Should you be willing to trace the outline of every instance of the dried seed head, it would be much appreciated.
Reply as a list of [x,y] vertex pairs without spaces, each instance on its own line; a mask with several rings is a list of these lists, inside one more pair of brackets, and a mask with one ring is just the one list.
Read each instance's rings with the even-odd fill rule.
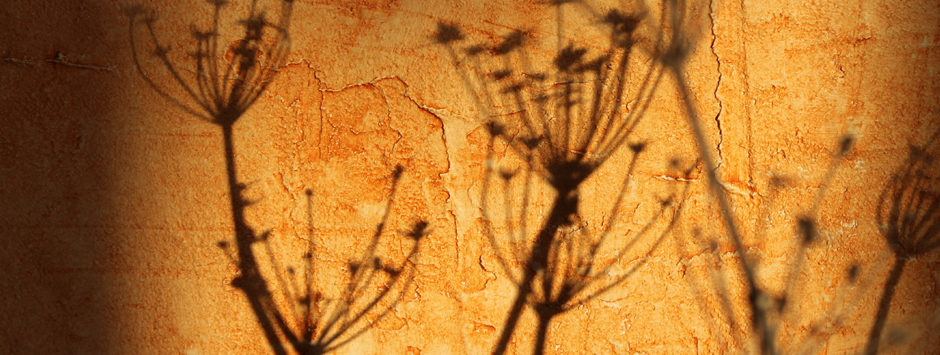
[[509,53],[522,46],[525,35],[525,32],[520,30],[516,30],[504,38],[502,42],[492,49],[495,55],[505,55]]
[[639,142],[629,145],[629,148],[636,154],[642,152],[645,148],[647,143],[645,142]]
[[354,275],[357,274],[361,266],[359,263],[353,262],[348,263],[350,274]]
[[412,228],[412,230],[407,236],[417,241],[426,236],[427,234],[427,229],[429,224],[426,220],[421,220],[416,222]]
[[858,264],[853,264],[848,268],[847,273],[847,277],[850,283],[855,283],[858,277],[859,271],[860,268]]
[[436,42],[440,44],[447,44],[464,39],[464,37],[459,28],[455,25],[449,24],[443,22],[439,22],[437,30],[433,37]]
[[804,216],[798,219],[798,224],[799,232],[802,237],[802,243],[805,245],[811,243],[815,238],[817,233],[814,221],[809,217]]
[[680,167],[680,160],[677,158],[673,158],[669,160],[669,167],[672,169],[676,169],[677,171]]
[[508,181],[512,179],[515,175],[517,171],[511,171],[507,169],[502,169],[499,174],[502,179]]
[[488,123],[487,122],[486,127],[491,136],[502,136],[505,132],[505,127],[501,124],[497,122],[493,121],[492,121]]
[[581,48],[576,48],[570,45],[561,50],[555,58],[554,63],[558,70],[564,72],[570,72],[575,65],[581,62],[582,57],[587,53],[587,49]]
[[383,267],[382,270],[383,271],[387,274],[392,277],[397,277],[401,274],[401,270],[396,268],[390,267]]
[[310,297],[308,296],[303,296],[298,299],[298,303],[301,305],[306,307],[310,305],[311,303]]
[[846,135],[840,140],[840,144],[839,155],[844,155],[848,153],[851,149],[853,145],[854,141],[854,137],[850,135]]
[[505,69],[501,69],[503,70],[498,70],[492,73],[491,75],[494,79],[498,81],[506,78],[510,76],[511,74],[511,70]]
[[486,51],[487,50],[485,46],[479,45],[475,45],[465,49],[465,53],[470,56],[475,56],[480,54]]
[[541,142],[542,141],[542,137],[531,137],[529,138],[525,138],[522,140],[526,147],[531,150],[536,148]]

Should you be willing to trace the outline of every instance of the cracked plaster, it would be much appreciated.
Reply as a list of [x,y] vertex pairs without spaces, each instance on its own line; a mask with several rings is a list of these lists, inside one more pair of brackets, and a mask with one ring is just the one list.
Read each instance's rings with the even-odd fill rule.
[[[214,245],[230,236],[219,131],[167,105],[141,82],[131,63],[120,2],[106,1],[52,8],[40,3],[16,2],[3,10],[11,20],[0,26],[4,116],[2,190],[7,206],[0,221],[7,233],[1,253],[5,273],[0,282],[9,291],[0,310],[6,317],[0,349],[52,354],[66,347],[77,352],[125,352],[146,349],[177,353],[264,353],[267,347],[241,295],[229,285],[236,269]],[[303,189],[313,188],[317,200],[315,234],[323,236],[323,253],[316,258],[327,269],[338,269],[362,244],[349,236],[368,235],[389,192],[389,173],[396,163],[406,166],[402,195],[393,203],[392,230],[403,230],[418,217],[428,219],[433,230],[419,258],[414,286],[390,317],[337,353],[481,353],[493,347],[513,292],[482,232],[480,183],[487,138],[472,100],[463,89],[447,56],[430,38],[437,21],[454,22],[478,40],[493,41],[514,28],[547,38],[532,50],[533,67],[549,66],[554,42],[554,11],[533,1],[441,1],[335,2],[298,0],[292,26],[294,50],[272,87],[235,128],[236,157],[249,198],[259,201],[248,210],[249,223],[260,229],[272,229],[281,263],[299,261],[306,235]],[[701,115],[712,118],[706,130],[719,156],[720,175],[742,214],[747,246],[768,263],[758,277],[779,285],[790,245],[792,215],[804,208],[842,131],[858,136],[856,148],[834,182],[823,208],[822,229],[837,235],[810,256],[816,270],[840,270],[854,259],[878,265],[884,246],[870,217],[878,189],[910,142],[924,139],[937,125],[937,90],[938,10],[927,1],[842,2],[812,7],[776,2],[714,1],[693,8],[707,34],[694,48],[687,77]],[[548,349],[555,353],[724,352],[741,344],[719,334],[727,323],[712,324],[699,307],[719,301],[690,297],[689,279],[708,285],[710,252],[705,247],[683,251],[668,242],[649,254],[650,261],[623,287],[553,322]],[[658,198],[678,184],[692,184],[690,205],[678,234],[701,228],[716,236],[720,229],[702,178],[667,174],[667,159],[695,160],[672,82],[662,84],[640,133],[651,139],[650,153],[635,171],[633,215],[623,218],[621,234],[638,228]],[[913,261],[891,312],[897,324],[914,326],[928,321],[937,299],[936,255]],[[202,5],[152,1],[161,15],[158,30],[183,54],[190,24],[204,14]],[[856,352],[870,322],[876,292],[862,293],[847,325],[823,345],[826,352]],[[607,202],[626,167],[623,152],[598,174],[585,193],[599,204]],[[566,17],[566,39],[595,49],[601,38],[583,14]],[[766,214],[768,180],[775,175],[789,176],[792,188],[775,198],[773,213]],[[534,333],[534,318],[526,314],[510,350],[525,354]],[[806,293],[829,294],[833,274],[820,272],[806,281]],[[936,339],[915,334],[901,351],[936,348]],[[720,243],[715,253],[727,264],[737,258],[728,244]],[[829,305],[812,301],[801,314],[812,316]],[[875,283],[888,271],[875,268],[865,274]],[[600,212],[584,217],[588,224],[609,218]],[[763,228],[769,238],[761,245],[754,234]],[[732,278],[728,289],[741,295],[740,284]],[[403,251],[393,243],[386,251],[392,256]],[[798,326],[783,332],[800,335]]]

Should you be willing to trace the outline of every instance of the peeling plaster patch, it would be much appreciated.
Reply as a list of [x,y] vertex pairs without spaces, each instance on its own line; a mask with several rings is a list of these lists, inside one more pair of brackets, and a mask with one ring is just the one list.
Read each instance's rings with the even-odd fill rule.
[[653,178],[666,181],[687,182],[691,182],[696,181],[699,179],[693,178],[688,178],[671,176],[669,175],[664,174],[660,175],[653,175]]
[[[392,108],[384,89],[380,86],[374,86],[374,88],[379,94],[383,100],[385,105],[386,111],[386,118],[390,124],[393,120],[391,112]],[[396,148],[403,138],[403,134],[399,131],[390,126],[387,127],[391,130],[394,131],[398,138],[393,143],[391,148],[386,152],[381,153],[386,156],[386,160],[388,160],[388,157],[393,156]],[[402,82],[406,87],[408,86]]]
[[[438,120],[441,126],[441,140],[444,146],[444,151],[447,163],[447,167],[445,172],[438,174],[440,178],[444,179],[444,175],[450,175],[454,165],[452,151],[457,151],[452,143],[447,140],[447,126],[441,115],[442,110],[430,107],[420,103],[407,92],[411,88],[403,79],[398,79],[405,87],[402,96],[412,102],[416,107],[429,114]],[[451,216],[453,220],[453,239],[456,252],[456,260],[461,260],[458,225],[459,221],[454,211],[458,210],[455,199],[456,192],[452,191],[453,185],[452,183],[445,184],[444,189],[448,195],[447,202],[449,206],[448,212]]]
[[[444,145],[446,158],[448,163],[446,172],[438,174],[438,176],[450,173],[453,163],[451,156],[451,148],[446,138],[445,126],[444,121],[435,109],[421,104],[407,93],[409,86],[402,79],[395,77],[406,87],[402,95],[404,97],[414,104],[416,107],[437,119],[441,126],[441,140]],[[448,190],[449,196],[448,200],[451,200],[452,195]]]
[[486,289],[488,287],[490,282],[496,280],[497,276],[495,272],[489,269],[485,265],[484,256],[480,255],[478,259],[478,265],[482,271],[483,271],[489,276],[484,280],[483,285],[480,290]]

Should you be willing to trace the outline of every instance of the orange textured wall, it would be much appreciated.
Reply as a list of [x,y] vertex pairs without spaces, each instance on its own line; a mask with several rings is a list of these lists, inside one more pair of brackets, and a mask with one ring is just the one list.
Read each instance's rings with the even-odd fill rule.
[[[934,156],[940,143],[929,144],[940,127],[940,7],[932,1],[767,2],[718,0],[687,5],[680,31],[689,51],[681,77],[692,95],[680,96],[677,79],[651,54],[676,40],[674,25],[665,21],[666,45],[654,43],[669,12],[659,3],[584,1],[552,6],[541,1],[296,1],[289,26],[291,49],[270,85],[233,127],[234,158],[247,226],[268,239],[252,244],[261,272],[289,329],[303,333],[301,296],[308,284],[320,294],[312,303],[329,315],[328,300],[343,299],[356,259],[368,252],[372,235],[386,216],[375,252],[384,268],[403,272],[399,283],[373,282],[357,292],[352,314],[386,290],[390,294],[353,326],[363,330],[335,353],[477,354],[491,351],[496,344],[523,275],[524,253],[498,254],[521,244],[508,236],[527,224],[529,244],[547,217],[556,192],[538,178],[527,190],[520,181],[528,166],[507,142],[525,135],[519,118],[538,109],[533,97],[521,107],[510,95],[489,104],[470,91],[461,73],[491,73],[505,67],[549,73],[546,92],[563,85],[552,64],[560,44],[584,47],[592,59],[607,49],[607,30],[600,16],[612,7],[642,16],[628,78],[630,95],[650,67],[665,73],[651,96],[623,103],[626,113],[650,103],[626,144],[646,143],[638,156],[622,145],[580,186],[577,220],[558,231],[561,237],[610,233],[592,261],[608,268],[585,279],[589,301],[571,307],[548,323],[547,353],[695,353],[758,352],[739,258],[723,224],[683,108],[687,99],[696,110],[742,235],[744,253],[760,286],[772,296],[787,293],[787,312],[770,320],[780,326],[775,340],[782,352],[856,353],[864,350],[895,257],[877,213],[908,200],[891,186],[917,186],[925,197],[919,228],[925,240],[937,241],[936,159],[925,164],[923,185],[904,184],[912,145]],[[0,271],[0,350],[15,353],[266,353],[272,350],[238,282],[240,273],[221,128],[175,107],[146,84],[132,58],[130,32],[135,31],[142,70],[173,97],[186,96],[163,68],[141,23],[131,29],[125,1],[75,2],[55,5],[13,0],[0,11],[0,118],[0,198]],[[938,326],[938,247],[924,241],[905,260],[889,309],[881,348],[892,353],[928,353],[940,346],[940,339],[928,331]],[[196,78],[192,29],[210,25],[213,7],[207,2],[143,1],[144,14],[155,14],[154,31],[185,78]],[[527,61],[491,59],[477,68],[467,59],[456,66],[446,47],[434,39],[442,24],[455,25],[465,37],[454,48],[475,44],[496,45],[515,30],[525,30]],[[249,1],[235,1],[222,9],[220,61],[234,58]],[[531,353],[538,326],[536,314],[526,307],[508,347],[509,353]],[[813,215],[818,236],[801,254],[796,220]],[[856,138],[852,149],[829,170],[845,133]],[[428,226],[415,255],[408,234],[422,220]],[[491,142],[486,121],[503,122],[510,133]],[[261,1],[270,21],[278,19],[280,3]],[[517,174],[507,186],[488,170]],[[305,282],[306,259],[315,268],[313,282]],[[629,178],[620,208],[614,210],[624,179]],[[854,264],[859,266],[855,283],[845,275]],[[399,181],[392,178],[396,165],[404,168]],[[588,94],[594,85],[576,84]]]

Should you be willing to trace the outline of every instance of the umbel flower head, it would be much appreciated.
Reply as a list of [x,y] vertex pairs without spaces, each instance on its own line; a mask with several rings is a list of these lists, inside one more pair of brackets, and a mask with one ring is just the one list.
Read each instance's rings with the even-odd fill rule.
[[[250,243],[262,246],[258,249],[270,262],[271,280],[258,279],[264,292],[258,292],[258,285],[253,285],[250,276],[261,274],[258,270],[251,271],[244,269],[232,282],[233,287],[252,292],[250,296],[268,303],[262,312],[258,323],[278,332],[270,341],[275,354],[286,354],[282,341],[286,342],[297,354],[327,354],[353,341],[395,310],[397,305],[405,298],[417,272],[416,265],[420,246],[431,231],[430,223],[424,219],[413,222],[409,229],[389,233],[390,220],[404,169],[398,165],[391,174],[392,186],[382,216],[371,236],[366,237],[367,247],[342,266],[347,272],[338,280],[320,270],[318,245],[323,238],[314,232],[313,190],[305,190],[307,206],[307,250],[303,255],[300,267],[280,264],[269,237],[272,231],[264,232]],[[411,245],[405,255],[383,255],[381,244],[389,243],[390,237],[397,246]],[[239,264],[242,256],[234,254],[238,248],[225,241],[221,241],[216,245],[222,249],[233,263]],[[286,301],[286,306],[274,303],[274,296]],[[342,238],[357,239],[358,235],[349,235]],[[269,283],[273,287],[270,291],[266,288]]]
[[[504,273],[518,289],[493,353],[501,354],[506,351],[523,311],[529,306],[538,316],[534,353],[543,353],[550,322],[555,317],[575,309],[620,286],[645,262],[644,258],[616,276],[611,274],[627,254],[641,248],[655,250],[676,223],[688,190],[674,191],[660,203],[641,230],[622,233],[614,231],[627,200],[630,178],[647,140],[637,139],[633,133],[649,104],[662,72],[654,59],[647,67],[635,68],[634,44],[639,17],[612,10],[597,19],[610,36],[609,46],[599,52],[564,42],[562,17],[559,9],[557,51],[545,71],[534,71],[526,51],[533,33],[519,30],[508,33],[497,43],[464,43],[466,37],[457,26],[440,22],[433,38],[447,50],[467,91],[480,113],[482,124],[490,137],[486,146],[485,175],[481,187],[482,228]],[[582,216],[582,185],[627,141],[640,142],[629,145],[632,155],[612,206],[598,224]],[[504,168],[494,152],[505,148],[511,157]],[[552,199],[546,205],[532,201],[544,197]],[[552,1],[557,7],[570,1]],[[590,211],[600,204],[592,200]],[[658,220],[666,223],[657,231]],[[530,206],[542,206],[537,213]],[[639,245],[641,238],[652,240]]]
[[[516,30],[508,34],[498,43],[492,46],[478,45],[460,46],[465,37],[457,26],[440,22],[433,39],[447,48],[457,66],[470,66],[471,70],[460,74],[483,114],[490,135],[506,142],[513,151],[558,191],[573,191],[627,141],[646,109],[659,78],[656,66],[647,67],[641,80],[631,81],[627,74],[637,71],[631,58],[640,17],[611,9],[600,21],[608,30],[609,46],[599,54],[591,54],[588,49],[570,44],[559,48],[552,62],[554,68],[546,72],[531,72],[525,48],[530,33]],[[499,106],[509,106],[514,114],[494,114],[488,111]]]
[[937,190],[938,183],[936,174],[934,157],[924,148],[911,145],[909,154],[903,168],[896,173],[887,187],[883,191],[876,214],[880,232],[886,238],[889,248],[899,257],[905,258],[920,255],[940,247],[940,197]]
[[[155,17],[150,11],[140,7],[130,7],[126,12],[129,18],[129,29],[133,58],[136,68],[147,83],[162,97],[189,114],[222,126],[232,126],[264,92],[285,61],[290,49],[290,38],[287,32],[293,0],[278,0],[280,7],[278,18],[271,22],[263,10],[259,10],[258,0],[252,0],[248,15],[237,23],[244,33],[239,39],[227,45],[220,40],[221,12],[228,2],[220,0],[208,0],[213,9],[212,22],[205,28],[192,24],[190,33],[196,45],[187,54],[191,61],[188,66],[170,59],[170,47],[160,41],[154,27]],[[151,55],[171,79],[166,80],[174,89],[159,84],[165,79],[156,79],[141,62],[142,55]],[[153,48],[147,52],[141,52],[139,48],[144,45],[137,39],[140,25],[144,27],[145,37]]]

